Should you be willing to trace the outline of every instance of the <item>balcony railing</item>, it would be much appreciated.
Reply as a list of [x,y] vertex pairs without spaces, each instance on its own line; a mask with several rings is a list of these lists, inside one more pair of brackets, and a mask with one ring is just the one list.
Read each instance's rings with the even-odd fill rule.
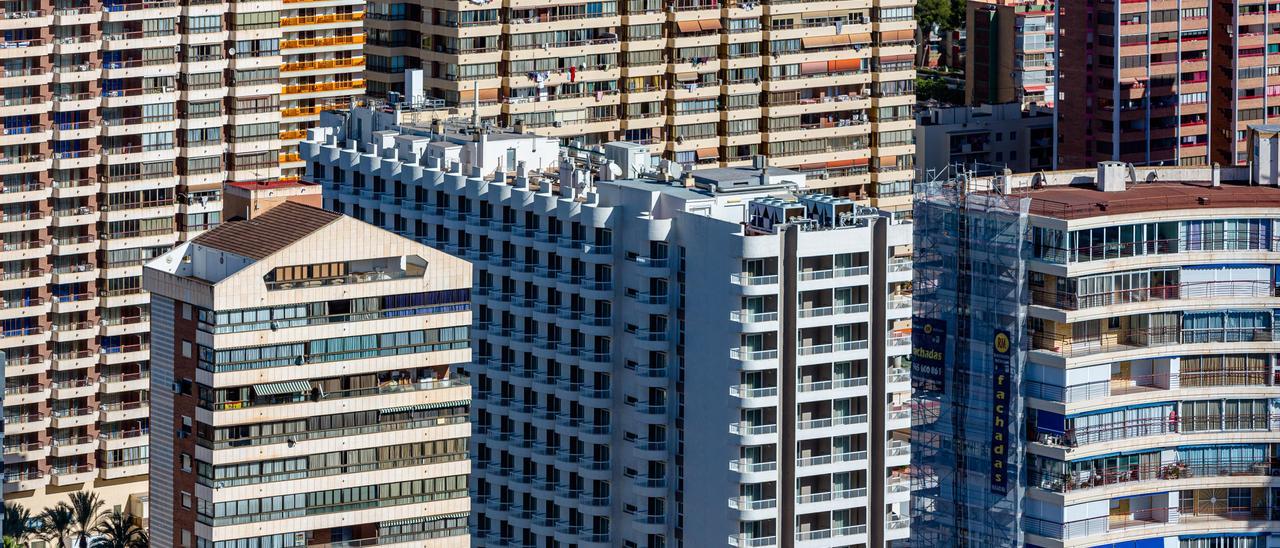
[[1244,459],[1223,459],[1210,462],[1194,462],[1180,461],[1165,463],[1099,468],[1069,472],[1058,472],[1047,470],[1029,470],[1029,483],[1041,489],[1057,492],[1070,492],[1112,485],[1153,481],[1163,481],[1196,478],[1227,477],[1280,477],[1280,462],[1269,459],[1256,460]]
[[314,401],[325,401],[385,394],[404,393],[447,388],[468,385],[467,377],[456,375],[445,379],[433,379],[410,383],[396,384],[388,384],[376,387],[328,392],[317,391],[313,394],[295,394],[287,398],[279,399],[263,398],[259,400],[243,400],[219,402],[203,402],[200,407],[216,411],[231,410],[262,406],[281,405]]
[[1031,291],[1033,304],[1068,310],[1074,310],[1131,303],[1192,298],[1264,298],[1280,296],[1280,289],[1266,281],[1207,281],[1113,291],[1105,293],[1085,295],[1047,290],[1035,290]]
[[1263,370],[1219,370],[1215,371],[1193,371],[1121,377],[1064,387],[1037,381],[1026,381],[1025,390],[1027,396],[1050,401],[1069,403],[1115,396],[1178,388],[1249,386],[1259,387],[1266,386],[1270,372]]
[[1132,419],[1097,425],[1066,428],[1064,433],[1059,433],[1042,430],[1037,433],[1036,441],[1046,445],[1073,448],[1087,445],[1162,435],[1237,432],[1264,432],[1280,429],[1280,416],[1270,416],[1266,414],[1238,414],[1188,418],[1180,416]]
[[1182,344],[1245,342],[1270,342],[1275,340],[1275,335],[1271,328],[1207,328],[1185,329],[1175,327],[1119,330],[1094,336],[1078,337],[1042,332],[1032,332],[1032,349],[1046,351],[1066,357],[1088,356],[1103,353]]

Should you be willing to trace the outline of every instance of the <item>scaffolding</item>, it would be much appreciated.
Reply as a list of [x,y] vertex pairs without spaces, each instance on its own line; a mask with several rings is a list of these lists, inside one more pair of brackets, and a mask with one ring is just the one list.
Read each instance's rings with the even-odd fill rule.
[[1025,424],[1020,393],[1021,376],[1028,348],[1025,323],[1028,300],[1026,269],[1029,198],[1002,195],[997,189],[978,187],[971,173],[950,169],[916,186],[914,200],[915,222],[914,296],[912,381],[917,417],[912,428],[912,518],[910,547],[1022,547],[1020,519],[1024,483],[1023,454]]

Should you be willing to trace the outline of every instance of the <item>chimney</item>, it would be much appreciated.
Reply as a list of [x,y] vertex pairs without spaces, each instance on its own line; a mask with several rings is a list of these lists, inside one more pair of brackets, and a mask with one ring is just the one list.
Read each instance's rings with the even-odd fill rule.
[[1112,161],[1098,162],[1096,179],[1095,184],[1097,189],[1104,192],[1123,192],[1126,188],[1126,179],[1127,173],[1126,164],[1122,162]]
[[1217,162],[1213,162],[1211,169],[1211,186],[1215,188],[1221,187],[1221,165]]

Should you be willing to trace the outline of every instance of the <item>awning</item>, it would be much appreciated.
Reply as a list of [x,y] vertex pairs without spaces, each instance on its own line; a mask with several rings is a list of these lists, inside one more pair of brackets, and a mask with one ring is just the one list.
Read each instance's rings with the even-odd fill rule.
[[821,170],[826,168],[826,164],[821,162],[813,163],[803,164],[795,168],[800,171],[814,171]]
[[914,56],[909,54],[899,55],[883,56],[879,57],[879,62],[883,63],[909,61],[914,61]]
[[844,60],[829,61],[828,65],[829,72],[858,71],[861,66],[861,59],[848,59]]
[[715,147],[708,147],[706,148],[701,148],[697,149],[696,153],[697,159],[703,159],[718,158],[718,149]]
[[701,31],[701,26],[699,21],[679,21],[677,24],[678,31],[684,33],[692,33]]
[[897,156],[883,156],[878,158],[878,165],[883,167],[887,165],[896,165],[897,161]]
[[437,409],[470,405],[471,401],[470,398],[465,400],[460,400],[420,404],[388,408],[380,410],[380,414],[392,414],[396,413],[416,411]]
[[854,160],[850,159],[851,160],[843,160],[831,161],[826,163],[826,167],[829,169],[834,169],[839,168],[850,167],[854,165]]
[[427,518],[419,517],[407,518],[380,522],[378,524],[379,528],[392,527],[423,523],[427,521]]
[[915,30],[897,30],[895,31],[882,31],[880,34],[880,38],[881,42],[887,42],[911,40],[915,38]]
[[872,41],[872,35],[869,33],[856,33],[847,35],[849,38],[848,43],[853,44],[870,44]]
[[721,23],[719,19],[710,19],[706,20],[701,20],[697,22],[701,31],[717,31],[722,29]]
[[256,396],[270,396],[294,393],[301,393],[310,392],[312,387],[309,381],[305,380],[293,381],[253,385],[252,389]]
[[696,72],[684,72],[682,73],[677,73],[675,79],[679,82],[690,82],[695,81],[699,78]]
[[[499,96],[499,91],[497,88],[479,89],[479,97],[481,101],[497,101]],[[459,93],[459,103],[468,103],[474,100],[475,90],[461,90]]]
[[827,72],[827,62],[823,61],[819,61],[817,62],[808,62],[802,63],[800,68],[801,74],[818,74]]
[[853,159],[853,165],[869,165],[870,161],[869,157],[864,158],[857,158]]
[[836,39],[842,37],[838,36],[818,36],[816,37],[806,37],[802,38],[802,46],[805,48],[819,48],[828,47],[834,44]]

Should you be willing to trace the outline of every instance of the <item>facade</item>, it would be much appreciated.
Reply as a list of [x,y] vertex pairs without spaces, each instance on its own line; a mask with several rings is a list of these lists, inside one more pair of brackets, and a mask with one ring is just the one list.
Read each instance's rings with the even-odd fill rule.
[[689,167],[745,166],[762,153],[772,165],[806,172],[810,186],[838,195],[866,199],[884,210],[909,210],[914,92],[914,0],[879,0],[853,5],[833,1],[743,1],[695,0],[569,1],[537,6],[510,2],[452,0],[445,2],[369,2],[366,87],[375,97],[404,92],[417,105],[434,105],[443,117],[453,108],[468,112],[478,100],[481,117],[499,127],[523,127],[544,135],[595,145],[615,140],[647,144],[652,152]]
[[913,545],[1078,547],[1135,546],[1250,548],[1280,545],[1280,494],[1274,489],[1280,433],[1275,307],[1280,259],[1275,233],[1280,203],[1273,134],[1253,173],[1241,168],[1128,168],[1120,163],[1102,163],[1095,169],[978,179],[927,186],[918,198],[917,248],[937,250],[916,257],[916,356],[927,342],[937,351],[912,364],[919,414],[913,434]]
[[1024,108],[1034,105],[1052,107],[1055,101],[1057,35],[1054,1],[1050,0],[969,0],[966,5],[966,30],[968,54],[965,58],[965,104],[972,106],[987,104],[1020,103]]
[[459,366],[471,361],[469,340],[471,269],[469,263],[360,221],[288,200],[246,220],[230,222],[149,262],[144,274],[152,299],[155,326],[153,392],[155,396],[150,541],[157,547],[323,546],[468,547],[469,410],[471,389]]
[[[472,382],[475,392],[474,536],[477,545],[678,546],[825,546],[863,543],[877,547],[907,536],[909,388],[910,225],[847,199],[805,192],[803,174],[776,168],[722,168],[694,171],[682,178],[654,171],[648,148],[630,143],[608,143],[601,152],[569,149],[556,171],[529,170],[517,154],[517,176],[502,171],[494,178],[431,155],[429,139],[408,128],[348,140],[347,124],[336,124],[301,145],[310,180],[324,185],[327,205],[473,260],[476,304]],[[477,135],[476,147],[519,150],[521,146]]]
[[4,12],[2,55],[7,67],[0,81],[7,93],[0,112],[5,121],[0,144],[0,192],[3,277],[0,282],[0,350],[8,353],[4,488],[11,498],[38,510],[50,504],[47,493],[91,488],[115,505],[145,490],[149,427],[149,305],[141,284],[141,263],[220,223],[222,182],[279,178],[280,2],[108,2],[67,5],[16,4]]
[[282,112],[279,135],[281,142],[279,160],[283,176],[292,180],[302,174],[302,165],[297,152],[297,143],[306,136],[306,129],[315,126],[323,109],[349,107],[353,99],[364,95],[365,43],[364,23],[366,2],[358,0],[283,0],[279,5],[280,47],[281,62],[279,106]]
[[1034,106],[1024,110],[1018,102],[996,105],[985,105],[974,107],[932,107],[917,113],[916,140],[918,144],[916,166],[924,173],[940,173],[949,166],[959,164],[981,175],[988,175],[1007,169],[1019,173],[1052,169],[1054,145],[1054,114],[1052,110]]
[[1279,63],[1274,44],[1279,38],[1271,31],[1267,3],[1194,0],[1168,6],[1155,2],[1104,3],[1079,9],[1074,6],[1059,6],[1060,56],[1064,60],[1059,81],[1062,143],[1060,167],[1081,168],[1102,160],[1116,160],[1141,165],[1241,165],[1246,162],[1248,125],[1273,122],[1276,114],[1268,88],[1271,68]]

